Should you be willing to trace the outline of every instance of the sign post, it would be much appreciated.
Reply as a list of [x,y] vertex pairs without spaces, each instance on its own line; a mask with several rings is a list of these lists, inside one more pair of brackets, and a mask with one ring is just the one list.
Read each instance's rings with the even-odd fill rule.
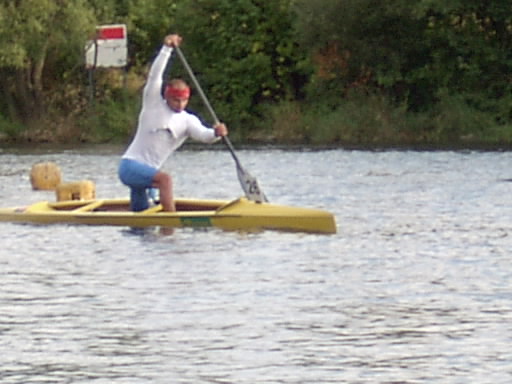
[[106,25],[97,27],[96,32],[96,36],[94,40],[89,40],[86,45],[85,55],[87,68],[106,67],[125,67],[127,63],[127,34],[126,25],[122,24],[116,24],[112,25]]
[[94,101],[95,88],[94,81],[94,72],[98,67],[109,68],[118,68],[126,67],[127,63],[127,29],[125,24],[110,24],[96,27],[96,35],[94,39],[87,41],[85,48],[85,61],[86,67],[89,73],[89,80],[91,91],[91,101]]

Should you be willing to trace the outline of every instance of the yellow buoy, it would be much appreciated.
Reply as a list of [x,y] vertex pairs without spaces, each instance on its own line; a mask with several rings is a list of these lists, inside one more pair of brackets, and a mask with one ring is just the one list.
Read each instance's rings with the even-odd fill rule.
[[78,200],[90,200],[95,199],[96,195],[95,190],[95,185],[92,181],[88,180],[83,180],[81,181],[61,184],[57,187],[56,191],[56,195],[57,201]]
[[43,162],[34,164],[31,170],[30,177],[31,185],[34,190],[55,190],[57,186],[61,183],[61,172],[59,168],[56,163],[50,162]]

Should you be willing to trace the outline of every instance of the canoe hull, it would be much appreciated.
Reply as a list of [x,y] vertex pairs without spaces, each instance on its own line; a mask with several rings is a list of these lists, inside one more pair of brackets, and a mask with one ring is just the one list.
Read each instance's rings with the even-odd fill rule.
[[176,199],[177,212],[162,212],[160,206],[153,207],[145,211],[136,213],[128,211],[128,200],[124,199],[80,201],[68,201],[52,203],[48,202],[40,202],[24,207],[0,209],[0,221],[9,222],[44,224],[53,224],[58,223],[88,225],[105,225],[139,227],[151,227],[155,226],[179,228],[184,227],[215,227],[227,230],[237,230],[250,231],[270,229],[274,230],[293,231],[317,233],[336,233],[336,225],[334,217],[331,213],[322,210],[265,203],[256,203],[245,198],[241,198],[231,201],[195,199]]

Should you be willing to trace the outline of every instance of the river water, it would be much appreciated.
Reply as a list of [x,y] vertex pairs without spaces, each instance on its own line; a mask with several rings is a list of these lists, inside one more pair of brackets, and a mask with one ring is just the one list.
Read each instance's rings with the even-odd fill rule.
[[[512,383],[512,152],[293,150],[238,150],[243,166],[257,178],[271,202],[330,210],[336,217],[339,232],[332,236],[277,232],[246,233],[185,229],[177,230],[171,235],[115,227],[41,226],[0,223],[1,238],[0,339],[0,383],[159,383]],[[121,147],[96,147],[79,149],[0,150],[0,200],[2,206],[22,205],[44,199],[54,200],[53,192],[31,191],[29,175],[32,164],[41,161],[55,161],[61,168],[64,181],[94,180],[99,197],[125,197],[128,190],[117,180],[116,170]],[[194,150],[185,148],[174,155],[165,166],[174,174],[177,196],[231,199],[242,195],[230,154],[223,150]]]

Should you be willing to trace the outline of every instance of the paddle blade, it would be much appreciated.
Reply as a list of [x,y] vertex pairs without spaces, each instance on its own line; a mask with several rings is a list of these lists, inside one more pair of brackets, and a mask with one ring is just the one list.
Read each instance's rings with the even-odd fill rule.
[[248,199],[259,203],[263,202],[267,202],[268,200],[260,188],[256,179],[252,176],[240,166],[237,166],[237,174],[242,188],[245,194]]

